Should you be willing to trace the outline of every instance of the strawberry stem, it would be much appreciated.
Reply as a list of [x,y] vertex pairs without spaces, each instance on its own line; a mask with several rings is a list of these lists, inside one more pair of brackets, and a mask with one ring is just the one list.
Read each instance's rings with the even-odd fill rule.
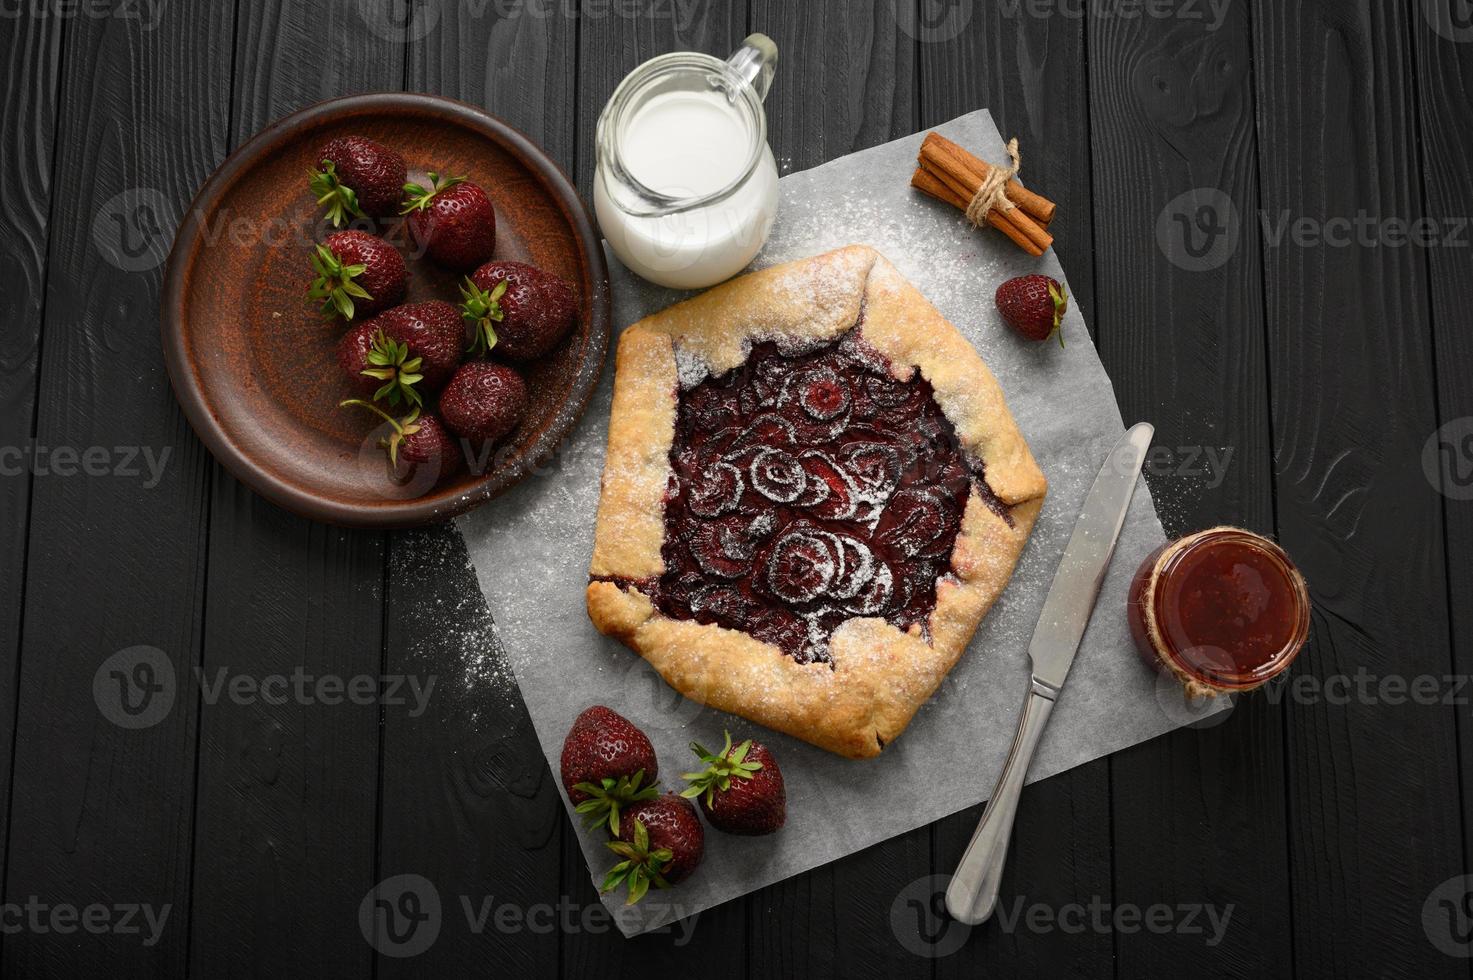
[[1054,306],[1053,328],[1052,332],[1058,337],[1060,347],[1064,349],[1064,341],[1061,327],[1063,318],[1068,308],[1067,288],[1061,285],[1056,285],[1051,281],[1049,285],[1049,294]]
[[585,815],[587,828],[591,829],[607,821],[611,835],[618,836],[620,823],[620,808],[633,803],[654,798],[659,794],[656,784],[640,787],[645,773],[643,768],[632,775],[616,778],[605,777],[598,784],[586,782],[575,784],[574,788],[590,797],[575,806],[575,811]]
[[643,822],[635,819],[633,841],[618,840],[607,842],[606,846],[623,860],[610,869],[600,889],[602,894],[616,889],[621,884],[627,884],[628,891],[625,905],[634,905],[646,894],[651,884],[658,888],[670,887],[662,874],[674,860],[674,853],[668,848],[651,849],[648,832]]
[[481,290],[470,277],[466,277],[460,290],[464,301],[461,305],[463,318],[469,320],[475,325],[474,336],[467,351],[474,355],[488,354],[498,341],[493,322],[501,322],[505,316],[498,302],[507,290],[508,281],[504,279],[497,283],[489,292]]
[[407,215],[413,211],[426,209],[436,194],[442,191],[466,181],[465,177],[450,177],[442,180],[437,172],[428,172],[429,188],[410,181],[402,186],[406,196],[400,215]]
[[424,378],[421,372],[423,358],[416,356],[411,358],[408,343],[394,341],[380,329],[376,334],[367,356],[368,367],[362,370],[360,374],[384,382],[373,394],[373,401],[386,400],[390,406],[397,406],[402,400],[410,405],[416,406],[424,404],[421,395],[415,385]]
[[750,738],[733,748],[730,732],[726,731],[724,747],[720,753],[711,753],[698,743],[690,743],[691,750],[707,765],[703,771],[682,774],[682,778],[691,784],[679,794],[687,798],[695,798],[704,795],[707,807],[713,805],[717,793],[729,790],[734,779],[751,779],[757,771],[764,767],[761,763],[744,761],[752,745]]
[[349,215],[361,218],[366,216],[357,203],[355,191],[342,183],[336,173],[335,165],[331,160],[323,159],[320,170],[309,171],[309,186],[318,204],[327,207],[326,216],[335,228],[347,223]]
[[325,245],[317,244],[310,260],[317,275],[309,288],[309,297],[320,302],[320,311],[327,317],[340,316],[351,322],[355,314],[354,298],[372,300],[372,296],[355,280],[366,271],[366,264],[345,264],[339,256]]

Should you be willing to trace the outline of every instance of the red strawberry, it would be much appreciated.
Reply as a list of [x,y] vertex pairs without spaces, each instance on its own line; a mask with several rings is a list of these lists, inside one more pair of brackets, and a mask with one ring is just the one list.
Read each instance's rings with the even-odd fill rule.
[[627,905],[633,905],[644,896],[651,884],[661,888],[676,884],[688,878],[700,863],[704,852],[704,832],[695,808],[689,801],[673,794],[667,794],[658,798],[638,803],[626,809],[619,826],[619,839],[605,845],[623,860],[609,871],[601,887],[601,892],[608,892],[626,883],[628,888]]
[[422,465],[436,469],[436,480],[442,480],[457,472],[462,456],[454,440],[437,417],[432,414],[421,415],[419,407],[414,408],[402,419],[396,420],[370,402],[359,399],[349,399],[340,403],[340,407],[355,406],[369,409],[393,426],[393,432],[379,443],[387,452],[391,464],[397,474],[407,475]]
[[653,747],[645,734],[633,723],[605,706],[595,705],[582,712],[574,722],[565,738],[560,765],[562,783],[577,811],[588,816],[590,827],[607,820],[611,833],[618,833],[620,806],[655,797],[658,766]]
[[734,748],[728,731],[722,751],[714,755],[695,742],[690,746],[707,767],[699,772],[682,774],[691,783],[680,795],[687,798],[700,798],[701,808],[712,826],[729,833],[744,835],[761,835],[771,833],[782,827],[785,821],[785,787],[783,777],[774,757],[765,746],[749,739]]
[[410,405],[423,405],[423,394],[437,390],[450,378],[459,364],[464,330],[455,308],[442,301],[403,305],[387,311],[349,330],[340,341],[337,353],[339,364],[352,379],[361,396],[396,406],[403,400]]
[[[1036,341],[1044,340],[1058,330],[1067,308],[1066,290],[1055,280],[1039,273],[1011,279],[1003,283],[996,292],[995,301],[1005,321],[1025,338]],[[1063,346],[1062,332],[1059,332],[1059,343]]]
[[369,316],[403,300],[407,286],[408,273],[403,259],[394,247],[382,238],[363,232],[350,230],[331,234],[313,251],[312,264],[317,275],[309,289],[309,297],[321,302],[321,312],[328,317],[339,316],[350,322],[357,316]]
[[438,174],[431,172],[428,189],[416,183],[405,183],[403,190],[408,195],[400,212],[409,215],[408,222],[416,242],[439,264],[456,271],[467,272],[490,259],[496,241],[496,215],[490,200],[480,187],[460,176],[442,180]]
[[424,376],[422,388],[426,390],[438,390],[451,378],[460,364],[464,346],[465,330],[458,310],[446,301],[435,300],[427,302],[401,305],[385,314],[387,335],[408,346],[411,352],[423,358],[422,372]]
[[361,136],[348,136],[329,139],[317,156],[321,168],[310,172],[310,187],[319,204],[327,207],[327,218],[336,227],[346,223],[349,216],[385,218],[395,215],[399,208],[407,172],[405,162],[399,154],[377,142]]
[[506,366],[486,361],[473,361],[461,365],[440,395],[439,409],[446,423],[457,434],[475,442],[492,442],[501,438],[515,428],[525,412],[527,403],[527,390],[524,382],[517,372]]
[[477,325],[473,350],[479,353],[495,347],[497,354],[511,360],[522,361],[541,357],[553,349],[572,327],[575,314],[575,301],[572,288],[565,281],[531,265],[513,261],[493,261],[479,267],[462,289],[464,316]]

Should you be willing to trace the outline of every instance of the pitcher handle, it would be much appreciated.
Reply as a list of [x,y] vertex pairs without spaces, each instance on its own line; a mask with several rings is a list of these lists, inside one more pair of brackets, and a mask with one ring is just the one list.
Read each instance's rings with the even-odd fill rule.
[[725,63],[742,85],[751,87],[760,101],[764,100],[771,86],[778,59],[778,48],[769,36],[761,33],[753,33],[745,38],[740,48]]

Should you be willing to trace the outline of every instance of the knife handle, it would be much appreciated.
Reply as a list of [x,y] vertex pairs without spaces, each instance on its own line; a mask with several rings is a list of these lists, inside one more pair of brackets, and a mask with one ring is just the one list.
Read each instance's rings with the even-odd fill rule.
[[1058,692],[1035,678],[1029,691],[1011,748],[997,784],[974,834],[947,888],[945,899],[948,911],[955,920],[971,925],[980,924],[990,917],[995,906],[1019,798],[1032,757],[1044,731]]

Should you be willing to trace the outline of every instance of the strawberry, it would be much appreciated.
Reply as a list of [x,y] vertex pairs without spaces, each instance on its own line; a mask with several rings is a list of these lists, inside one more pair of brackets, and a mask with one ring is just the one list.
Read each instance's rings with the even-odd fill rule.
[[346,223],[349,217],[391,217],[398,211],[407,172],[405,162],[399,154],[368,138],[350,135],[329,140],[318,153],[319,169],[310,172],[309,186],[319,205],[327,207],[327,218],[336,228]]
[[378,415],[392,426],[393,433],[380,441],[380,446],[385,449],[396,474],[406,475],[421,466],[430,466],[436,470],[436,480],[445,479],[458,471],[461,455],[454,440],[437,417],[432,414],[421,414],[417,405],[402,419],[395,419],[370,402],[359,399],[349,399],[340,403],[340,407],[355,406],[365,408]]
[[409,216],[408,222],[415,241],[438,263],[455,271],[468,272],[491,258],[496,240],[496,215],[490,200],[481,188],[462,177],[453,177],[442,180],[438,174],[430,172],[428,188],[416,183],[406,183],[402,189],[408,195],[400,212]]
[[317,276],[309,288],[309,296],[321,303],[321,312],[328,317],[339,316],[350,322],[357,316],[368,316],[394,305],[403,299],[407,287],[408,273],[403,259],[394,247],[382,238],[363,232],[351,230],[333,233],[313,249],[312,264]]
[[612,891],[624,883],[628,889],[626,905],[637,904],[652,884],[659,888],[677,884],[690,876],[702,860],[704,849],[704,832],[694,806],[687,800],[673,794],[667,794],[658,798],[641,802],[627,808],[620,822],[618,840],[610,841],[606,846],[623,860],[610,869],[601,887],[602,892]]
[[691,748],[707,767],[701,771],[682,775],[690,784],[680,795],[686,798],[700,798],[701,809],[714,827],[732,834],[759,835],[773,833],[785,823],[785,784],[775,759],[765,746],[749,739],[733,748],[730,733],[726,732],[723,750],[714,755],[697,743],[691,743]]
[[543,356],[553,349],[572,327],[575,314],[575,301],[572,288],[563,280],[531,265],[513,261],[493,261],[479,267],[462,288],[462,314],[477,326],[472,352],[483,353],[495,345],[498,354],[510,360],[523,361]]
[[392,311],[353,326],[338,342],[337,360],[361,398],[385,402],[396,407],[402,400],[413,406],[423,404],[417,383],[422,380],[422,358],[411,355],[409,348],[387,335],[385,328]]
[[646,735],[633,723],[605,706],[595,705],[581,712],[565,737],[560,766],[563,785],[578,812],[586,815],[590,828],[607,820],[611,833],[618,833],[620,809],[624,805],[656,797],[658,766],[653,747]]
[[439,407],[446,424],[460,436],[478,443],[494,442],[507,434],[518,424],[526,410],[528,389],[518,373],[509,367],[487,361],[474,361],[462,364],[441,393]]
[[1060,325],[1067,308],[1067,291],[1055,280],[1040,273],[1009,279],[996,290],[995,302],[1005,321],[1015,330],[1027,339],[1041,341],[1057,331],[1061,348],[1063,341]]
[[353,380],[362,397],[396,406],[402,400],[411,405],[423,405],[423,394],[441,388],[459,365],[464,330],[454,308],[441,300],[396,307],[358,325],[347,332],[339,342],[337,355],[340,366]]

